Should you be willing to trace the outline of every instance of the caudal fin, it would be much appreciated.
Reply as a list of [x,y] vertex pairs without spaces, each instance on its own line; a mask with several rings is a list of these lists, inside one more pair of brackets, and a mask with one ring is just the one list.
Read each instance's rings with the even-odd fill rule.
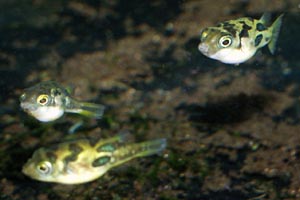
[[268,47],[271,53],[274,54],[275,52],[277,40],[279,35],[280,29],[282,22],[283,14],[281,14],[274,22],[271,27],[272,27],[272,38],[268,45]]
[[132,144],[127,145],[116,150],[113,154],[115,161],[113,165],[114,166],[116,166],[128,161],[134,158],[139,157],[149,156],[154,154],[158,154],[166,148],[167,143],[165,138],[160,138],[162,139],[158,139],[144,142],[140,143]]

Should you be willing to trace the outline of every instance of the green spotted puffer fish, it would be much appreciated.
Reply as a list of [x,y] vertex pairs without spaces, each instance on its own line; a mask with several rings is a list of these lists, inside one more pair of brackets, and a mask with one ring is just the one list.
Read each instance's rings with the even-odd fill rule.
[[48,82],[43,82],[29,88],[25,89],[23,94],[20,97],[20,105],[23,110],[34,117],[38,120],[42,122],[48,122],[53,121],[61,117],[65,112],[70,113],[76,113],[92,118],[100,119],[102,116],[105,108],[103,105],[85,102],[78,101],[71,97],[68,91],[57,83],[52,81],[46,81]]
[[83,139],[71,142],[62,143],[50,148],[41,148],[34,152],[33,156],[27,162],[23,167],[22,172],[33,179],[46,182],[53,182],[65,184],[78,184],[92,181],[100,177],[112,168],[122,164],[137,157],[147,156],[159,153],[165,149],[166,145],[166,138],[152,140],[138,143],[125,144],[129,134],[120,134],[107,140],[101,140],[94,144],[90,141],[86,139]]
[[270,15],[265,13],[259,20],[250,18],[240,18],[235,20],[231,20],[220,23],[217,26],[205,28],[202,32],[200,38],[200,43],[198,46],[199,51],[206,56],[210,58],[218,60],[224,63],[237,65],[246,61],[252,57],[256,52],[259,49],[266,45],[267,45],[271,53],[274,54],[275,50],[276,43],[279,33],[283,15],[280,15],[271,26],[268,26]]

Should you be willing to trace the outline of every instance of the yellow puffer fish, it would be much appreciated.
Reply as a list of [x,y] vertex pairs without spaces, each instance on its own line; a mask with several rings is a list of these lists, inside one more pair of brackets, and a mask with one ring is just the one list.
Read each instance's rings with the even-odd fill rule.
[[61,117],[65,112],[72,113],[77,113],[89,117],[98,119],[102,117],[105,108],[103,105],[85,102],[81,102],[71,97],[68,91],[57,83],[52,81],[46,81],[48,82],[43,82],[29,88],[25,89],[23,94],[20,97],[20,105],[23,110],[34,117],[38,120],[42,122],[48,122],[53,121]]
[[71,142],[62,143],[50,148],[41,148],[34,152],[33,156],[27,162],[23,167],[22,173],[32,178],[40,181],[61,183],[64,184],[79,184],[95,180],[104,174],[110,169],[126,162],[134,158],[139,157],[147,156],[158,153],[165,149],[166,145],[166,139],[163,138],[139,143],[125,144],[128,134],[120,134],[109,139],[99,141],[95,144],[86,139],[83,139]]
[[231,20],[220,23],[216,26],[206,28],[202,31],[198,48],[201,53],[210,58],[218,60],[224,63],[231,64],[239,64],[244,62],[251,58],[256,52],[259,49],[266,45],[267,45],[271,53],[274,54],[275,50],[276,43],[279,33],[283,15],[280,15],[271,26],[268,27],[269,19],[270,18],[268,14],[265,14],[258,20],[250,18],[240,18],[235,20]]

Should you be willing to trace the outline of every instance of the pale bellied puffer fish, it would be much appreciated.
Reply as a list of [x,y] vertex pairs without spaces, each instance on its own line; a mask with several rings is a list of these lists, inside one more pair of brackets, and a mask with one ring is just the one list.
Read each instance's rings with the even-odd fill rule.
[[120,134],[116,136],[108,139],[98,141],[95,143],[87,139],[82,139],[64,143],[48,148],[41,148],[34,152],[33,156],[27,162],[23,167],[22,172],[33,179],[46,182],[54,182],[64,184],[78,184],[92,181],[100,177],[112,168],[122,164],[137,157],[147,156],[159,153],[166,148],[166,139],[164,138],[151,140],[139,143],[134,143],[126,144],[128,134]]
[[240,18],[235,20],[231,20],[220,23],[217,26],[205,28],[202,32],[200,38],[200,43],[198,46],[199,51],[208,57],[229,64],[235,64],[237,65],[246,61],[252,57],[256,52],[259,49],[266,45],[267,45],[271,53],[274,54],[275,50],[276,42],[278,38],[279,33],[283,15],[280,15],[274,22],[271,26],[268,26],[269,22],[270,15],[266,13],[258,20],[250,18]]
[[104,110],[105,106],[98,104],[91,103],[78,101],[71,97],[69,92],[63,87],[57,83],[53,81],[46,81],[38,84],[29,88],[25,89],[23,94],[20,97],[20,105],[23,110],[38,120],[42,122],[48,122],[53,121],[61,117],[65,112],[70,113],[77,113],[91,118],[100,119],[103,115]]

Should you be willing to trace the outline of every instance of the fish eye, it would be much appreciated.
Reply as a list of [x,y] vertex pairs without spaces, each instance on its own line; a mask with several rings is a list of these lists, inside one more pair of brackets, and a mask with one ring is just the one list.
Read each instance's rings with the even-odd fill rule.
[[39,96],[38,95],[37,102],[41,105],[46,105],[48,103],[48,99],[49,99],[48,95],[43,94]]
[[225,48],[231,45],[232,41],[232,40],[231,36],[225,36],[221,37],[219,41],[219,45],[224,48]]
[[37,165],[37,169],[40,174],[44,174],[45,175],[49,174],[52,170],[52,166],[50,162],[46,161],[44,161],[42,162]]

